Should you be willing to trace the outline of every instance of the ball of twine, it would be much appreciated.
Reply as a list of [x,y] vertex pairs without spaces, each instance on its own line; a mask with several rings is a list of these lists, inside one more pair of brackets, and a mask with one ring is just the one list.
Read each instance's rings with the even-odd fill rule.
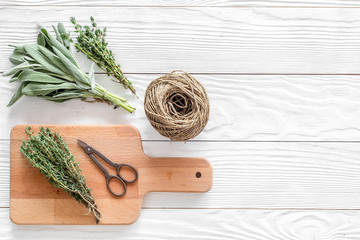
[[144,105],[146,115],[152,126],[162,135],[176,141],[185,141],[195,137],[202,131],[208,122],[209,114],[209,102],[207,94],[201,83],[187,73],[180,71],[174,71],[158,78],[151,82],[146,91]]

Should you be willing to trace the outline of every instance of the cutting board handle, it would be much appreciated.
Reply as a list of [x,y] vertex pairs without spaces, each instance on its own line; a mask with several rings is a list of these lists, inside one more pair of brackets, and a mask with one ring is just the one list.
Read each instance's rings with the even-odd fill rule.
[[202,158],[149,158],[147,167],[140,171],[139,176],[144,193],[149,192],[205,192],[210,190],[212,186],[213,172],[211,165],[206,159]]

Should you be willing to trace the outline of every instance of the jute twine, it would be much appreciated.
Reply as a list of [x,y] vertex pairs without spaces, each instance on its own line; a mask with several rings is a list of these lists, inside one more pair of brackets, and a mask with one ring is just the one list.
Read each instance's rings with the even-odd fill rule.
[[203,130],[208,121],[209,115],[209,102],[207,94],[201,83],[187,73],[180,71],[174,71],[158,78],[151,82],[146,91],[144,105],[146,115],[152,126],[162,135],[176,141],[185,141],[195,137]]

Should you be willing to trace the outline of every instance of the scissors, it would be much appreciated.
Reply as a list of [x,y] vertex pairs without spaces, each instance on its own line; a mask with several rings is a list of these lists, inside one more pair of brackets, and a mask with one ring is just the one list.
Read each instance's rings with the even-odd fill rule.
[[[105,175],[107,187],[112,194],[119,197],[124,195],[126,193],[127,189],[127,183],[132,183],[136,181],[138,177],[138,173],[136,169],[132,166],[127,164],[121,164],[113,162],[101,153],[84,142],[80,140],[78,140],[79,145],[81,146],[95,164],[102,170]],[[113,179],[117,179],[123,184],[124,188],[123,192],[119,193],[115,193],[111,188],[109,184],[110,180],[112,180]],[[94,154],[95,154],[107,163],[112,166],[116,168],[117,175],[111,175],[95,156]],[[135,175],[133,179],[127,179],[121,176],[120,171],[122,167],[126,167],[131,169]]]

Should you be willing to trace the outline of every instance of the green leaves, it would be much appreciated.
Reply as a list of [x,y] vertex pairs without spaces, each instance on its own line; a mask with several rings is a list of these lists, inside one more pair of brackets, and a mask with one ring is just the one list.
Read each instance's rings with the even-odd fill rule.
[[55,94],[52,96],[44,96],[41,98],[51,101],[58,102],[62,102],[76,98],[80,98],[84,95],[83,94],[81,91],[77,92],[72,90],[70,91],[65,91],[61,93]]
[[116,61],[112,51],[107,48],[108,44],[105,39],[106,35],[106,28],[100,29],[97,25],[93,17],[90,17],[91,25],[92,27],[88,26],[84,26],[84,27],[77,23],[74,17],[71,17],[70,20],[74,26],[75,32],[79,33],[75,46],[77,50],[83,53],[109,75],[115,77],[125,88],[129,88],[136,96],[136,92],[132,84],[124,75],[119,65]]
[[65,74],[65,73],[48,61],[40,51],[39,49],[39,45],[35,44],[31,44],[23,46],[28,54],[39,63],[47,70],[54,73],[59,74]]
[[46,46],[46,42],[45,37],[41,34],[39,34],[37,38],[37,43],[40,47],[41,46],[45,47]]
[[20,147],[20,151],[34,167],[38,168],[41,173],[47,178],[50,184],[71,194],[75,199],[77,201],[83,204],[94,214],[96,222],[97,224],[102,218],[101,212],[98,209],[95,201],[91,193],[91,189],[86,184],[86,180],[79,166],[79,163],[75,161],[75,159],[68,147],[62,138],[58,133],[49,131],[51,130],[41,127],[40,132],[36,135],[31,131],[30,127],[26,127],[25,133],[29,136],[29,140],[24,140],[22,146]]
[[91,88],[94,92],[95,86],[95,80],[94,71],[95,73],[94,68],[94,63],[92,63],[91,66],[88,78],[89,78],[90,82]]
[[4,73],[3,76],[8,76],[18,73],[18,72],[23,70],[32,68],[36,67],[40,67],[42,65],[36,64],[29,64],[28,62],[24,62],[16,66],[10,70]]
[[55,39],[52,35],[47,33],[46,29],[42,28],[41,31],[41,32],[49,42],[49,43],[52,47],[57,49],[65,56],[69,59],[69,61],[77,67],[79,68],[78,64],[77,63],[73,57],[70,51],[60,42]]
[[45,73],[39,72],[29,69],[28,69],[20,73],[18,77],[18,81],[27,82],[48,83],[57,84],[65,83],[64,81],[58,78],[53,77]]
[[13,75],[11,79],[9,81],[10,83],[14,82],[18,80],[18,76],[21,75],[19,74],[23,72],[17,72],[17,73]]
[[8,107],[12,106],[12,105],[20,99],[23,95],[22,90],[27,84],[28,83],[22,83],[15,94],[13,96],[7,106]]
[[37,38],[37,43],[33,44],[11,46],[15,48],[9,60],[16,66],[2,75],[7,76],[13,76],[8,82],[21,82],[21,85],[10,101],[8,106],[11,106],[24,95],[40,97],[46,100],[57,102],[61,102],[76,98],[95,98],[95,100],[112,104],[122,107],[131,113],[135,109],[129,105],[126,100],[109,92],[95,82],[93,66],[88,76],[82,71],[69,50],[70,44],[69,34],[60,22],[57,27],[53,26],[56,36],[54,37],[43,27],[40,26],[40,31]]
[[34,82],[27,84],[22,90],[22,94],[29,96],[43,96],[48,95],[54,91],[58,91],[70,89],[79,90],[79,86],[73,83],[68,83],[68,82],[57,84],[51,84],[45,83],[47,84],[41,83],[35,83]]
[[58,31],[62,40],[64,46],[68,49],[70,49],[70,33],[66,31],[65,27],[63,25],[60,21],[58,24]]
[[58,56],[57,56],[52,52],[46,48],[42,46],[38,46],[41,53],[51,62],[60,69],[63,73],[70,74],[70,72],[66,67],[61,61]]
[[80,86],[85,89],[90,89],[90,84],[89,79],[87,79],[83,72],[73,64],[72,63],[65,55],[63,55],[61,51],[54,47],[53,49],[61,61],[71,73],[74,77],[76,79],[76,83]]
[[18,51],[14,51],[12,55],[10,56],[9,60],[14,64],[20,64],[26,61],[29,62],[33,62],[34,60],[26,55],[27,54]]

